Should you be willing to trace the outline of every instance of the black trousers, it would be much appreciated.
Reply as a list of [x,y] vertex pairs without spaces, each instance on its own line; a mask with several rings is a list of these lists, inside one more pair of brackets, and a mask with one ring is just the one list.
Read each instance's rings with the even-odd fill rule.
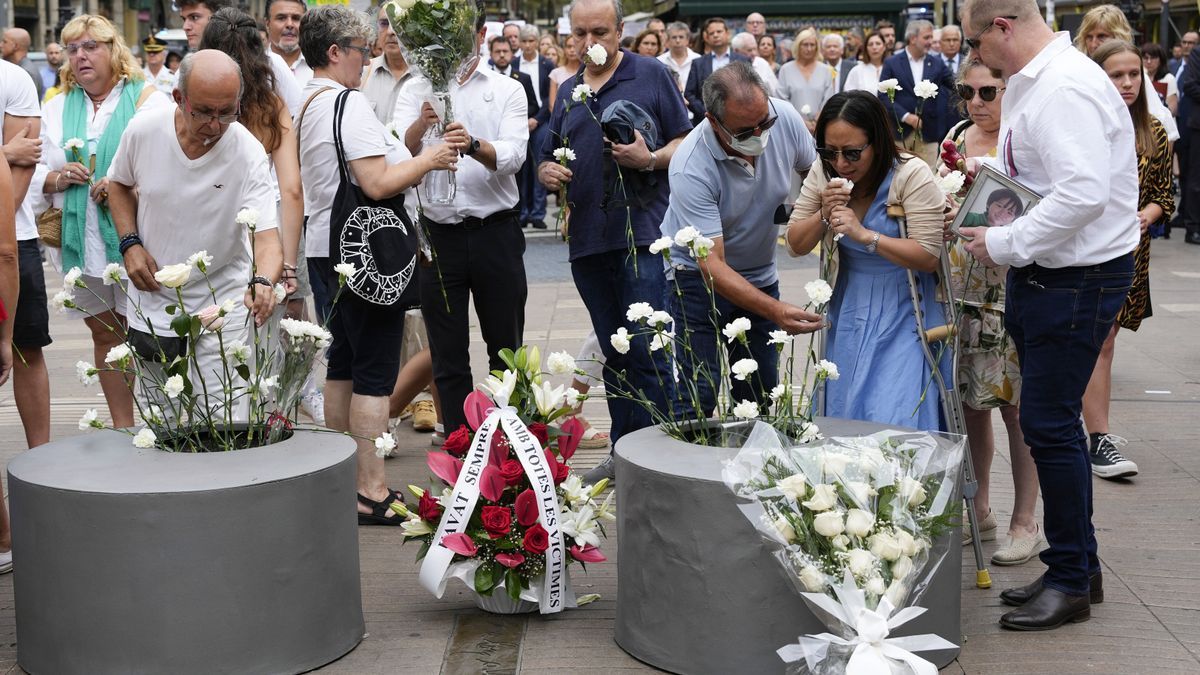
[[515,209],[480,221],[446,224],[422,218],[421,224],[429,239],[436,260],[431,264],[423,264],[419,274],[422,309],[432,354],[434,379],[440,399],[446,433],[466,423],[462,405],[475,385],[470,362],[469,302],[472,294],[481,332],[487,347],[489,370],[506,368],[498,354],[503,348],[518,349],[522,343],[528,289],[523,259],[525,241]]

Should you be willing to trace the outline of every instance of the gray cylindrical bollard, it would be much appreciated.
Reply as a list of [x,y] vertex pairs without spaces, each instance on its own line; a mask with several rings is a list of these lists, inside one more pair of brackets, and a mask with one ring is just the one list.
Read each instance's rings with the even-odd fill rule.
[[20,455],[8,465],[15,561],[14,580],[19,664],[29,673],[298,673],[331,662],[357,646],[363,635],[355,493],[354,441],[336,435],[302,432],[271,446],[224,453],[183,454],[133,448],[128,435],[106,430],[49,444]]

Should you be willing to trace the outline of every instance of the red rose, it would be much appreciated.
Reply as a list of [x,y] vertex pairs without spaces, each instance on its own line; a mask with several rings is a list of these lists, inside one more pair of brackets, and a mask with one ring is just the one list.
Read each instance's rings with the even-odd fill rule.
[[509,459],[504,461],[500,468],[500,474],[504,479],[507,485],[515,485],[521,482],[525,475],[523,467],[519,461],[514,459]]
[[548,443],[548,429],[546,424],[539,422],[535,422],[529,426],[529,430],[533,435],[541,444],[544,448]]
[[547,531],[538,523],[526,530],[523,541],[524,548],[531,553],[537,554],[541,554],[545,552],[549,544]]
[[440,519],[442,512],[442,508],[435,498],[431,496],[427,489],[419,499],[418,506],[418,515],[424,520],[435,523]]
[[467,452],[471,444],[471,435],[466,425],[460,425],[460,427],[447,436],[445,441],[442,446],[442,450],[456,457],[463,457]]
[[484,506],[481,511],[481,518],[484,528],[493,539],[497,539],[507,534],[511,530],[512,514],[510,508],[501,506]]
[[558,463],[555,467],[555,471],[554,480],[556,485],[563,483],[570,475],[570,467],[564,462],[562,463]]

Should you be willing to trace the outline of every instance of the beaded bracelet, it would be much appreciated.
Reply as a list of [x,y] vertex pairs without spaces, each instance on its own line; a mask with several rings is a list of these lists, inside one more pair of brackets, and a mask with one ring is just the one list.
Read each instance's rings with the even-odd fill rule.
[[136,245],[144,245],[139,235],[135,232],[126,235],[121,238],[119,244],[119,251],[121,255],[124,255],[128,249]]

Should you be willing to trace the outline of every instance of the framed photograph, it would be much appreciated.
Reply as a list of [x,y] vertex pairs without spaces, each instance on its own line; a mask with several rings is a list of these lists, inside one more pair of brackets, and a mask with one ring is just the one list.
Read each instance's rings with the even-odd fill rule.
[[1041,195],[1034,192],[997,170],[987,165],[981,165],[951,227],[952,232],[961,237],[959,231],[961,227],[1001,226],[1010,224],[1017,218],[1024,214],[1041,200]]

